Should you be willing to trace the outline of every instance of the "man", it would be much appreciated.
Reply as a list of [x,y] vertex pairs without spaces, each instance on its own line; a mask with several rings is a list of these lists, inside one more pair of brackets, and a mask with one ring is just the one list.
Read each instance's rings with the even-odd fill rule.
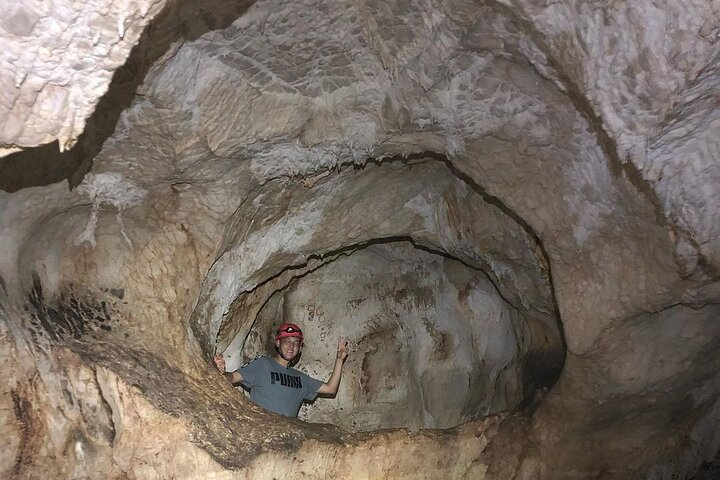
[[335,364],[329,380],[324,383],[297,370],[292,367],[297,361],[304,344],[303,333],[297,325],[290,323],[282,323],[276,331],[275,340],[276,353],[273,357],[265,356],[259,357],[233,372],[225,372],[225,361],[220,353],[213,358],[217,367],[234,385],[239,383],[250,390],[250,400],[254,403],[276,413],[290,417],[296,417],[303,401],[313,401],[319,394],[332,396],[337,393],[341,378],[344,362],[348,354],[347,342],[343,337],[339,337]]

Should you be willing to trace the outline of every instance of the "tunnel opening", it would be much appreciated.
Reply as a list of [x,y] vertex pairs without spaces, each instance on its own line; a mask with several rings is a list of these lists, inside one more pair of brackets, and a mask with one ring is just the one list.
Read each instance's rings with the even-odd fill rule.
[[[273,292],[258,312],[248,332],[239,333],[226,350],[233,367],[264,354],[274,355],[273,333],[278,324],[288,321],[300,325],[305,331],[306,345],[298,368],[316,378],[326,379],[332,369],[335,343],[340,335],[348,338],[352,347],[338,395],[335,400],[317,400],[301,409],[299,418],[316,423],[331,423],[349,431],[366,431],[384,428],[407,428],[411,430],[447,428],[494,413],[515,408],[538,388],[551,386],[529,381],[527,356],[532,356],[536,371],[543,370],[538,363],[555,364],[561,352],[537,349],[535,320],[526,316],[521,309],[505,300],[484,272],[448,255],[421,248],[406,240],[388,239],[368,244],[340,255],[310,271],[294,277],[285,285]],[[558,376],[557,364],[541,380]]]
[[[331,423],[349,431],[368,431],[385,428],[445,429],[498,412],[515,409],[541,389],[552,387],[563,366],[565,345],[542,246],[523,224],[439,156],[428,155],[345,167],[307,187],[307,183],[279,179],[266,183],[235,214],[235,220],[228,226],[222,252],[205,282],[215,288],[200,297],[197,321],[205,299],[217,298],[222,281],[225,285],[253,284],[232,294],[225,313],[214,323],[217,330],[211,349],[224,355],[229,372],[258,356],[274,354],[273,329],[283,322],[298,323],[306,332],[306,347],[298,368],[316,378],[326,380],[332,368],[337,337],[347,336],[353,348],[337,400],[318,400],[302,408],[300,418],[315,423]],[[339,205],[326,224],[315,212],[329,205]],[[353,204],[363,204],[366,210],[340,207],[354,194]],[[396,188],[411,173],[408,191]],[[390,203],[372,215],[380,203]]]

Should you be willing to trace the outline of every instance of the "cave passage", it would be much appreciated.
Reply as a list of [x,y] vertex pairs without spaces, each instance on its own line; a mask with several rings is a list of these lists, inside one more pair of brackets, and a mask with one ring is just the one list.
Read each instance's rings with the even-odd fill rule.
[[[645,479],[716,478],[720,446],[720,140],[718,2],[576,1],[254,0],[16,0],[8,4],[0,26],[0,363],[0,478],[309,478],[445,478],[466,480]],[[295,419],[274,415],[252,404],[220,375],[210,359],[223,352],[231,370],[259,354],[272,353],[271,332],[282,320],[299,323],[307,335],[299,367],[316,377],[327,378],[339,336],[347,336],[353,346],[337,398],[315,400]]]
[[[550,387],[537,382],[525,384],[527,357],[532,346],[531,329],[520,311],[502,298],[484,273],[449,257],[416,248],[409,242],[376,243],[345,255],[291,280],[289,284],[272,295],[259,312],[246,338],[235,341],[226,352],[231,357],[240,355],[243,363],[263,354],[273,355],[273,328],[285,321],[301,325],[306,337],[299,368],[315,378],[326,379],[334,360],[333,344],[340,335],[349,339],[353,354],[346,364],[340,392],[336,400],[317,400],[302,410],[299,418],[318,423],[332,423],[350,431],[364,431],[382,428],[447,428],[500,411],[516,408],[535,388]],[[540,354],[532,359],[538,363],[543,360]]]
[[[223,353],[230,371],[259,355],[274,355],[273,330],[282,322],[293,322],[303,327],[307,341],[298,368],[324,381],[333,367],[335,345],[339,336],[347,337],[353,347],[336,400],[317,400],[301,409],[300,418],[317,423],[332,423],[352,432],[388,428],[449,428],[499,411],[512,410],[540,389],[552,386],[562,367],[564,347],[558,316],[554,311],[548,271],[542,268],[542,248],[531,248],[536,241],[504,208],[474,189],[440,158],[418,156],[414,159],[371,163],[362,168],[352,167],[324,178],[311,188],[276,181],[253,193],[264,200],[243,202],[250,209],[234,213],[239,220],[227,227],[225,254],[217,261],[205,284],[219,286],[211,280],[224,269],[222,283],[239,274],[256,280],[258,284],[229,301],[229,291],[222,299],[229,309],[218,328],[217,353]],[[362,202],[364,198],[378,206],[367,205],[377,216],[352,208],[326,221],[312,211],[335,203]],[[267,214],[281,216],[271,225],[257,218]],[[346,244],[349,236],[357,241],[360,230],[368,237],[359,244]],[[239,262],[224,264],[234,251],[242,252]],[[284,263],[291,258],[310,258],[296,265]],[[450,222],[437,222],[437,216],[456,215]],[[268,225],[270,230],[250,230],[248,225]],[[245,262],[265,255],[265,264]],[[299,257],[286,251],[292,246],[298,249]],[[528,291],[518,291],[518,285],[529,285]]]

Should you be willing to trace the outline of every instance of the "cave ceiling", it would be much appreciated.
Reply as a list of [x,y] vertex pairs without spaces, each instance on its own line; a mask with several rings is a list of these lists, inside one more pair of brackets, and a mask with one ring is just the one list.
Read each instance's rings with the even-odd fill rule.
[[[690,478],[712,463],[720,449],[720,220],[719,2],[473,0],[251,1],[117,0],[79,2],[5,2],[0,28],[0,362],[10,379],[1,394],[3,438],[0,477],[34,478],[42,472],[73,478],[197,478],[268,478],[303,474],[311,478]],[[302,365],[321,377],[338,335],[347,335],[353,347],[338,398],[317,400],[295,420],[282,419],[253,405],[212,367],[211,356],[223,352],[233,369],[266,349],[273,327],[282,317],[308,326]]]

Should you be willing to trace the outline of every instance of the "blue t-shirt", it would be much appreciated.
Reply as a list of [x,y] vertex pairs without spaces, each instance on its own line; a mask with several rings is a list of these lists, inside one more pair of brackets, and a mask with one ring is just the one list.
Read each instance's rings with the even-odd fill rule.
[[273,412],[290,417],[296,417],[303,400],[311,401],[316,398],[318,389],[322,386],[323,382],[293,368],[285,368],[272,358],[267,356],[262,356],[246,364],[237,370],[243,378],[242,385],[250,389],[250,400],[254,403]]

